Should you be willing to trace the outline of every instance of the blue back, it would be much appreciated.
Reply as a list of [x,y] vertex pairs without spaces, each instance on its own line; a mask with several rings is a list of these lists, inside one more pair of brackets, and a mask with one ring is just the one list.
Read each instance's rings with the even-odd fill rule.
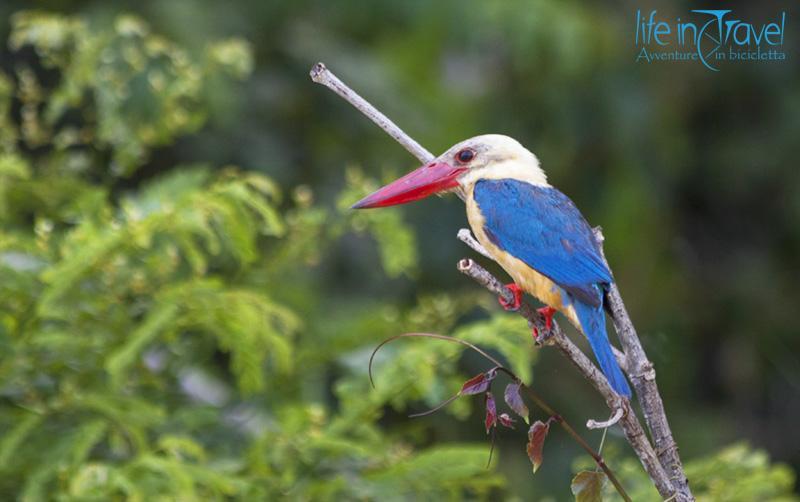
[[547,277],[577,298],[596,307],[602,301],[602,296],[591,285],[612,283],[613,279],[601,256],[592,230],[575,205],[566,195],[551,187],[541,187],[513,179],[484,179],[478,181],[474,188],[474,198],[485,219],[484,230],[493,243]]

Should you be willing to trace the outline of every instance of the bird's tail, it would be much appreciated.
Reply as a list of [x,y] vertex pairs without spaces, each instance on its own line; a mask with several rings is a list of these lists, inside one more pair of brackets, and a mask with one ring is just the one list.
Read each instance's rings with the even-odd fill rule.
[[596,308],[583,302],[574,302],[574,307],[584,333],[588,339],[600,368],[607,378],[612,388],[619,394],[626,397],[631,397],[631,390],[615,358],[607,335],[605,315],[602,304]]

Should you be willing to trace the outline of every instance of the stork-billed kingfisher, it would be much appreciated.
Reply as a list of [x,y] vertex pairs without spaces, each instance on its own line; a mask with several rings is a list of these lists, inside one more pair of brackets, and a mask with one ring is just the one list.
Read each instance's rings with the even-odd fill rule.
[[510,285],[516,300],[512,303],[501,302],[506,309],[519,308],[521,295],[524,291],[536,297],[547,306],[540,310],[550,324],[554,311],[559,311],[587,337],[600,367],[612,387],[618,394],[629,397],[631,392],[612,351],[607,334],[604,307],[605,291],[613,281],[612,275],[601,256],[598,244],[590,227],[573,202],[564,194],[549,184],[536,156],[511,137],[500,135],[482,135],[458,143],[428,164],[379,189],[354,205],[355,209],[381,207],[407,203],[440,193],[458,191],[465,201],[469,223],[479,242],[515,281]]

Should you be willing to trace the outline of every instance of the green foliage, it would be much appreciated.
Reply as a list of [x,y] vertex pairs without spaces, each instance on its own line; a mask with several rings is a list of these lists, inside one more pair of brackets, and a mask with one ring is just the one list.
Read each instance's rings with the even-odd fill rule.
[[691,479],[699,501],[721,501],[742,502],[756,500],[785,501],[798,501],[800,497],[793,493],[795,482],[795,475],[789,467],[783,464],[771,464],[766,451],[753,449],[744,444],[737,444],[724,449],[715,455],[689,462],[686,467],[687,476]]
[[[20,96],[23,106],[22,138],[30,147],[52,142],[77,169],[86,168],[86,159],[75,157],[74,147],[89,145],[111,154],[110,171],[113,175],[129,175],[146,160],[149,148],[171,142],[179,135],[196,129],[204,120],[203,105],[200,101],[204,80],[217,72],[224,72],[239,78],[246,77],[252,67],[252,59],[246,44],[235,39],[209,45],[204,61],[193,61],[183,49],[151,32],[143,21],[133,16],[118,16],[111,30],[94,30],[81,19],[38,12],[24,12],[13,15],[14,28],[8,44],[13,51],[29,45],[35,50],[45,68],[59,71],[62,79],[54,89],[45,89],[31,69],[23,67],[18,71]],[[60,126],[68,112],[78,109],[84,114],[87,123]]]
[[[413,272],[418,258],[416,252],[416,242],[413,232],[401,221],[399,211],[360,211],[352,216],[351,220],[354,229],[359,232],[369,228],[373,229],[373,234],[380,247],[382,264],[387,274],[391,277],[396,277],[402,273]],[[377,184],[365,179],[360,171],[353,169],[348,169],[345,174],[350,188],[342,192],[337,205],[339,211],[346,211],[366,193],[370,193],[378,188]]]
[[[375,390],[370,389],[365,373],[369,348],[388,335],[425,328],[447,331],[478,305],[476,297],[439,295],[420,298],[415,306],[338,305],[348,313],[339,317],[334,304],[308,294],[320,285],[316,274],[331,247],[361,234],[374,238],[385,273],[392,278],[417,272],[416,238],[396,210],[353,214],[346,208],[375,183],[351,168],[335,210],[316,204],[308,187],[298,187],[288,202],[268,176],[231,168],[184,164],[132,184],[124,181],[148,162],[154,149],[200,127],[207,115],[204,82],[233,86],[253,68],[248,44],[235,39],[211,44],[200,60],[156,34],[140,19],[124,15],[102,30],[79,18],[35,12],[15,13],[9,46],[16,51],[33,48],[39,63],[20,63],[12,76],[0,75],[0,290],[5,300],[0,308],[0,395],[0,492],[3,498],[97,500],[122,497],[137,500],[265,499],[288,495],[299,500],[427,497],[458,499],[465,495],[484,499],[504,481],[486,468],[487,445],[460,444],[418,449],[402,433],[395,436],[376,422],[387,411],[435,404],[456,391],[464,377],[457,367],[463,347],[428,340],[394,344],[378,357]],[[496,349],[521,374],[530,376],[531,353],[512,342],[526,340],[525,324],[506,315],[459,328],[463,337]],[[334,385],[336,404],[311,391],[310,383],[332,369],[341,373]],[[463,399],[449,410],[464,419],[471,403]],[[54,84],[43,75],[59,72]]]
[[[787,465],[780,463],[771,463],[766,452],[741,443],[724,448],[719,451],[697,459],[693,459],[685,463],[685,471],[690,481],[693,493],[699,502],[721,502],[778,501],[787,502],[800,500],[794,492],[795,475]],[[605,455],[607,462],[619,476],[624,487],[634,501],[655,501],[662,500],[636,459],[620,459],[613,447],[610,452],[606,451]],[[604,500],[620,500],[610,483],[606,483],[603,490]],[[582,460],[575,465],[579,469],[593,469],[591,461]]]

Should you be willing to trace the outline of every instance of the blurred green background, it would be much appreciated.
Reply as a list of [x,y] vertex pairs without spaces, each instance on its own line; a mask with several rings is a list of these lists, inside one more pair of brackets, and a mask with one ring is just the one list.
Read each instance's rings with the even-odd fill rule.
[[[499,355],[575,426],[606,414],[603,403],[557,352],[533,348],[524,320],[501,311],[492,297],[455,270],[457,259],[474,254],[454,238],[466,221],[462,204],[454,197],[426,200],[406,207],[354,214],[347,207],[380,183],[416,166],[413,158],[347,104],[307,78],[310,65],[320,60],[435,153],[478,133],[502,133],[515,137],[538,155],[553,184],[572,197],[592,224],[604,226],[608,259],[658,376],[660,388],[693,488],[705,500],[796,500],[795,473],[800,466],[800,336],[796,317],[800,303],[800,98],[795,11],[788,2],[726,2],[740,18],[763,24],[787,10],[786,62],[727,64],[717,74],[693,63],[634,64],[634,21],[637,7],[674,20],[698,5],[685,1],[668,6],[570,1],[402,2],[22,1],[0,3],[0,324],[0,493],[3,499],[50,500],[164,499],[422,500],[456,499],[569,500],[571,476],[592,462],[556,427],[545,444],[545,463],[534,476],[525,452],[525,426],[500,431],[491,468],[480,399],[461,398],[436,416],[407,419],[455,393],[466,378],[487,369],[486,362],[440,341],[401,340],[383,350],[376,361],[376,389],[367,380],[367,357],[380,340],[407,331],[428,331],[466,338]],[[623,439],[612,428],[603,452],[636,500],[658,499]],[[601,432],[582,431],[598,447]]]

